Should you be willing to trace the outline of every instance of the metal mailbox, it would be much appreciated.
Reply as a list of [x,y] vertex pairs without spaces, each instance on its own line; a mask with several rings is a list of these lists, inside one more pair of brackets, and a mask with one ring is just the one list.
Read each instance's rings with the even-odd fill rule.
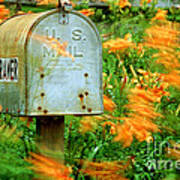
[[[54,116],[70,114],[99,114],[103,112],[102,83],[102,50],[100,38],[96,28],[92,22],[85,16],[75,11],[63,11],[58,9],[43,13],[19,15],[9,19],[0,25],[0,104],[3,108],[3,112],[7,112],[12,114],[32,116]],[[53,39],[61,43],[67,43],[66,50],[74,58],[58,55],[56,49],[46,43]]]

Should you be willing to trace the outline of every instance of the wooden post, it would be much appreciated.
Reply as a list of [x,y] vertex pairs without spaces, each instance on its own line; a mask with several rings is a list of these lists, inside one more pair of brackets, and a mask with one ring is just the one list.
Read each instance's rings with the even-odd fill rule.
[[36,118],[37,122],[36,126],[37,130],[37,133],[40,137],[39,144],[40,142],[40,145],[45,147],[49,149],[49,150],[60,151],[63,153],[64,153],[64,116],[55,117],[51,116],[39,116]]

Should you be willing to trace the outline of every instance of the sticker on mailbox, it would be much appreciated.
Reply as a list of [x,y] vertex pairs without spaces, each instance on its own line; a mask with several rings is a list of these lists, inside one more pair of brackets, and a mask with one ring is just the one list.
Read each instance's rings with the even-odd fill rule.
[[11,58],[0,58],[0,82],[17,82],[18,80],[18,59],[17,57],[13,57]]

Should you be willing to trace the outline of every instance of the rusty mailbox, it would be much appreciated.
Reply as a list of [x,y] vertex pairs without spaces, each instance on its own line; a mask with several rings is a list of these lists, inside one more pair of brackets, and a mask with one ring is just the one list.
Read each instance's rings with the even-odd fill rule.
[[[42,13],[19,15],[6,20],[0,27],[0,103],[3,108],[3,112],[25,116],[56,116],[70,114],[99,114],[103,112],[102,83],[102,50],[100,38],[96,28],[92,22],[85,16],[75,11],[71,10],[66,11],[58,9]],[[60,44],[59,51],[66,51],[65,55],[57,53],[57,44],[52,44],[58,41]]]

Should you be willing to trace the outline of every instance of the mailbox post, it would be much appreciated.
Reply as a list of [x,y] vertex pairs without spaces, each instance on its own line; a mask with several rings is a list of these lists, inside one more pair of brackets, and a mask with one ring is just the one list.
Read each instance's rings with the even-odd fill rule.
[[[22,15],[16,16],[5,21],[0,27],[0,103],[3,108],[3,112],[20,116],[37,117],[37,130],[42,137],[41,143],[49,148],[63,151],[64,115],[90,115],[103,113],[102,72],[102,50],[100,37],[93,23],[85,16],[66,7],[64,10],[58,9],[42,13]],[[67,52],[61,54],[62,50]],[[58,42],[59,46],[53,43]]]
[[52,117],[45,116],[43,117],[37,117],[36,120],[37,133],[40,137],[41,138],[39,141],[41,146],[45,147],[52,150],[64,152],[64,116]]

